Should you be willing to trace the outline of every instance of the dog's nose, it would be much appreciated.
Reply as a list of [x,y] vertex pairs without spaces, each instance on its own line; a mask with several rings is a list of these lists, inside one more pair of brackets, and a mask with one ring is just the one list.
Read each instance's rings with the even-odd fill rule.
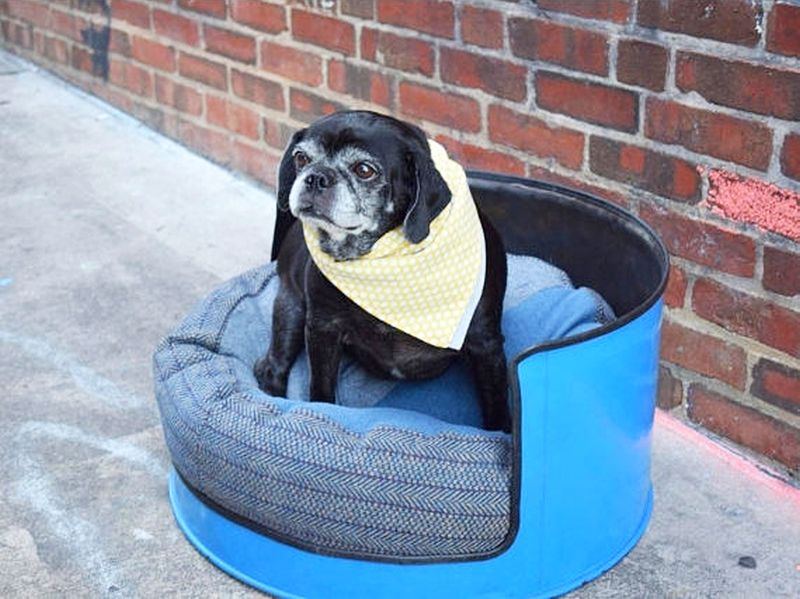
[[334,184],[336,177],[335,173],[332,169],[326,168],[320,168],[306,175],[304,180],[306,188],[310,191],[320,191],[330,187]]

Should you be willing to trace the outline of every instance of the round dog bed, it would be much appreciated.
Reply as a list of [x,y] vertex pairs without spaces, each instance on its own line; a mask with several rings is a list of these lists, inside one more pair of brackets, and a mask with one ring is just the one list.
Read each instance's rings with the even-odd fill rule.
[[[499,228],[509,253],[509,285],[503,323],[511,374],[512,435],[481,430],[478,405],[468,372],[456,365],[434,382],[400,383],[373,380],[353,364],[342,365],[336,405],[305,401],[307,374],[303,355],[291,373],[288,398],[273,398],[258,390],[251,370],[269,341],[270,312],[277,283],[272,263],[238,277],[207,297],[155,351],[156,392],[166,440],[176,470],[171,480],[171,497],[178,522],[195,545],[221,567],[255,586],[285,596],[387,596],[386,584],[398,587],[389,594],[433,595],[440,575],[450,591],[470,596],[518,587],[520,597],[576,584],[612,565],[642,534],[650,510],[649,437],[652,420],[661,295],[667,274],[666,252],[646,226],[617,208],[581,194],[533,182],[473,173],[470,182],[476,200]],[[524,568],[488,583],[486,565],[517,563]],[[540,256],[558,268],[526,256]]]

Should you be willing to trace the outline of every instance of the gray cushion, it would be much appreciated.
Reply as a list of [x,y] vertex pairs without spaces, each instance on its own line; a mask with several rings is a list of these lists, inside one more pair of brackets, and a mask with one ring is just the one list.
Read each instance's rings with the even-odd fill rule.
[[[252,374],[254,362],[266,352],[271,326],[271,306],[278,286],[273,263],[235,278],[207,297],[159,346],[154,357],[155,387],[167,444],[177,470],[191,486],[218,505],[276,535],[317,550],[383,557],[446,557],[488,552],[500,545],[508,532],[510,517],[510,436],[480,429],[480,412],[468,373],[457,363],[437,380],[418,383],[379,382],[348,361],[341,367],[336,405],[307,402],[307,369],[304,357],[299,358],[290,378],[289,399],[272,397],[260,391]],[[508,358],[536,343],[588,330],[613,317],[604,302],[588,289],[573,289],[563,273],[535,259],[509,257],[509,287],[503,323]]]

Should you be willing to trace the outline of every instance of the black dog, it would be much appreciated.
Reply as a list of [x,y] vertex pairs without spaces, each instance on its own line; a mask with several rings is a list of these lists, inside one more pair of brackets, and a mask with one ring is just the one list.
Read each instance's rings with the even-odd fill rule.
[[[406,379],[427,379],[441,374],[457,355],[463,355],[475,376],[486,429],[510,429],[507,401],[507,376],[500,322],[506,283],[506,257],[500,238],[486,218],[479,214],[485,241],[485,276],[483,288],[460,350],[436,347],[382,322],[356,305],[324,276],[310,256],[300,223],[279,214],[285,235],[278,257],[280,288],[274,304],[272,341],[268,353],[254,368],[260,388],[274,395],[285,396],[289,372],[305,341],[310,366],[310,395],[313,400],[333,402],[341,354],[346,351],[368,370],[379,376]],[[368,253],[379,238],[399,226],[406,239],[415,245],[428,237],[430,224],[451,200],[451,192],[434,165],[425,134],[415,126],[372,112],[350,111],[328,116],[294,135],[279,167],[278,209],[288,211],[317,232],[320,249],[337,261],[358,259]]]

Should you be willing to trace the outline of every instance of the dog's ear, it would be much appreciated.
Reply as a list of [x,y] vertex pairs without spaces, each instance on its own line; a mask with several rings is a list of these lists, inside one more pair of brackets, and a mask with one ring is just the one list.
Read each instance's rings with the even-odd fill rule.
[[296,177],[296,171],[293,156],[293,152],[296,145],[303,139],[306,130],[303,129],[296,132],[292,137],[283,155],[278,171],[277,207],[283,211],[289,211],[289,197],[291,189]]
[[451,191],[433,163],[427,143],[423,146],[416,146],[406,155],[407,167],[407,176],[410,180],[413,200],[406,214],[403,225],[404,236],[412,243],[416,244],[422,241],[429,233],[431,221],[438,215],[451,199]]
[[303,138],[305,129],[294,134],[284,154],[278,170],[277,210],[275,222],[271,252],[271,260],[276,260],[278,256],[282,243],[288,231],[297,219],[289,211],[289,195],[296,176],[296,172],[292,155],[294,148]]

